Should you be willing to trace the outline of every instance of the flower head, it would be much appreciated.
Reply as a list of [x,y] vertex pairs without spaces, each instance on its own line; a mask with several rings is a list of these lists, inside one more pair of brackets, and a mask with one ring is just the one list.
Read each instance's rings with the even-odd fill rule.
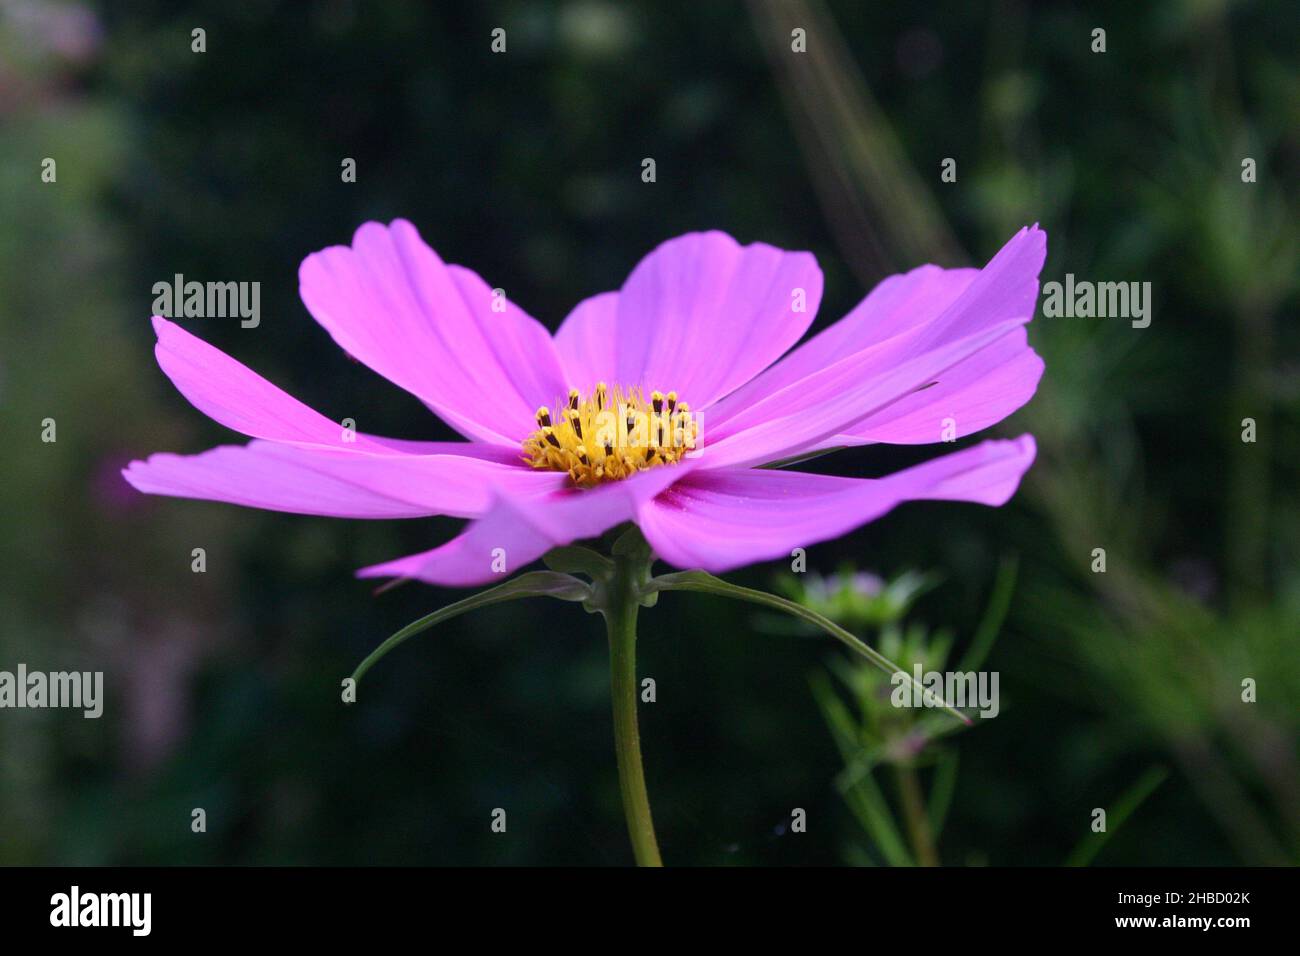
[[1013,494],[1036,452],[1032,437],[987,441],[879,479],[843,478],[762,466],[845,446],[952,441],[999,422],[1033,396],[1043,368],[1023,328],[1033,315],[1046,242],[1038,227],[1020,230],[982,270],[924,266],[885,280],[842,320],[790,351],[808,330],[820,301],[823,279],[812,255],[759,244],[744,246],[716,231],[668,240],[642,260],[621,288],[580,302],[554,335],[467,268],[445,264],[407,221],[360,226],[350,246],[333,246],[306,258],[299,273],[303,303],[342,349],[420,400],[467,440],[417,443],[344,429],[165,318],[154,316],[159,365],[200,411],[254,440],[189,456],[158,454],[131,463],[123,475],[138,490],[306,514],[359,518],[454,516],[472,519],[461,535],[434,549],[361,570],[361,577],[404,576],[444,585],[475,585],[522,567],[555,547],[634,521],[660,558],[679,567],[723,571],[841,535],[909,500],[938,499],[1001,505]]

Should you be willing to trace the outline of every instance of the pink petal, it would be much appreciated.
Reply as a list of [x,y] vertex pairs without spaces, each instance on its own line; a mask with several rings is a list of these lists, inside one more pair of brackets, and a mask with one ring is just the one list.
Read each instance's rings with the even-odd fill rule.
[[881,411],[947,375],[955,366],[1019,329],[1020,322],[1010,320],[883,368],[879,352],[892,350],[892,341],[854,354],[793,385],[769,395],[733,417],[718,430],[707,417],[703,423],[701,445],[693,464],[698,470],[768,463],[828,445],[828,440],[863,417]]
[[518,495],[502,495],[481,519],[472,522],[462,534],[437,548],[359,570],[358,577],[405,577],[445,586],[471,586],[502,579],[534,561],[554,547],[597,535],[634,517],[639,508],[679,477],[681,469],[665,467],[652,469],[628,479],[585,490],[568,487],[530,498]]
[[534,414],[538,406],[554,404],[568,389],[555,348],[545,328],[507,299],[501,312],[493,311],[492,289],[474,273],[461,267],[445,265],[409,222],[397,219],[388,227],[372,222],[358,228],[351,247],[334,246],[308,256],[300,268],[300,290],[305,305],[341,348],[383,376],[414,394],[462,434],[481,440],[515,447],[535,429]]
[[902,502],[913,500],[953,500],[999,506],[1009,499],[1036,455],[1033,437],[1025,435],[1013,441],[988,441],[880,479],[852,479],[773,469],[732,469],[694,472],[640,508],[637,521],[657,555],[674,566],[721,572],[754,562],[789,556],[792,549],[835,538],[862,524],[875,520]]
[[[1045,233],[1035,227],[1019,231],[982,270],[943,270],[929,265],[885,281],[843,320],[817,336],[748,385],[712,408],[705,423],[706,441],[717,441],[771,417],[773,407],[789,407],[791,396],[807,395],[833,366],[856,369],[856,373],[868,379],[880,377],[929,351],[940,351],[958,342],[973,341],[986,330],[1026,324],[1032,318],[1046,249]],[[1010,344],[997,337],[984,342],[993,355],[967,358],[942,370],[946,376],[922,384],[930,394],[908,395],[914,385],[892,397],[904,407],[888,405],[853,409],[848,401],[838,403],[850,419],[825,444],[876,441],[925,442],[939,440],[940,433],[924,410],[931,405],[945,409],[941,417],[954,417],[960,435],[999,421],[1031,396],[1042,367],[1019,335]]]
[[152,320],[158,338],[155,353],[160,366],[176,387],[195,407],[217,422],[250,437],[287,442],[318,444],[356,451],[436,454],[441,452],[517,462],[517,451],[489,445],[473,445],[462,442],[410,442],[357,433],[354,442],[345,442],[343,427],[298,401],[239,362],[165,318],[155,315]]
[[349,451],[255,440],[246,446],[221,446],[193,456],[154,454],[144,461],[134,461],[122,472],[126,480],[141,492],[232,503],[243,506],[304,514],[357,518],[402,518],[441,515],[472,517],[485,513],[495,496],[505,494],[523,497],[536,496],[561,486],[567,478],[563,473],[535,471],[521,464],[507,464],[453,454],[419,455]]
[[555,335],[555,344],[567,377],[572,386],[587,394],[600,382],[630,386],[643,384],[622,382],[618,377],[619,362],[618,313],[620,293],[608,291],[583,300],[571,311]]
[[[666,391],[673,390],[699,410],[748,381],[780,356],[803,335],[815,315],[822,294],[822,275],[812,254],[787,252],[759,243],[743,247],[723,232],[691,233],[663,243],[638,264],[618,294],[610,293],[582,302],[565,321],[555,339],[571,384],[586,391],[599,381]],[[802,290],[804,311],[793,311],[797,290]]]
[[1015,320],[1024,325],[1033,318],[1039,286],[1038,277],[1046,257],[1046,233],[1036,226],[1022,229],[1006,243],[954,301],[933,322],[926,325],[923,333],[911,346],[918,351],[967,335],[1001,322]]
[[[471,441],[431,441],[398,439],[357,432],[357,442],[366,441],[365,450],[375,453],[387,452],[408,455],[449,455],[482,459],[509,465],[519,465],[521,458],[520,450],[515,447]],[[341,450],[347,450],[349,446],[345,444]]]
[[950,438],[947,427],[952,422],[951,438],[959,438],[976,433],[1001,421],[1026,403],[1034,394],[1044,369],[1043,361],[1028,345],[1024,328],[1017,330],[953,367],[934,386],[912,394],[849,427],[845,432],[823,441],[824,447],[849,446],[871,443],[924,444]]
[[909,272],[884,279],[846,316],[800,345],[775,365],[720,402],[710,412],[710,420],[720,426],[734,410],[743,409],[765,395],[799,381],[848,355],[879,344],[904,333],[917,330],[936,319],[965,289],[978,273],[977,269],[946,270],[932,265],[924,265]]

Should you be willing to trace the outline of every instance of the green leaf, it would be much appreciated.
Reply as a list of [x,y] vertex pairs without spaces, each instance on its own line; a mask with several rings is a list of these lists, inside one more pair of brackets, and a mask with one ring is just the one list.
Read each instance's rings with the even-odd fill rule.
[[867,775],[845,793],[845,798],[855,816],[891,867],[909,867],[915,864],[900,833],[892,812],[888,804],[873,777]]
[[1089,833],[1075,848],[1066,861],[1065,865],[1075,867],[1088,866],[1113,835],[1136,810],[1168,777],[1168,769],[1157,765],[1149,768],[1130,789],[1125,792],[1115,803],[1112,810],[1107,813],[1106,830],[1100,833]]
[[937,842],[942,832],[955,790],[958,766],[958,750],[954,747],[942,750],[935,768],[927,810],[928,817],[933,839]]
[[1018,569],[1018,559],[1014,556],[1006,556],[1001,560],[995,582],[994,590],[971,643],[956,670],[965,672],[978,670],[987,658],[1006,618],[1016,581]]
[[[888,863],[893,866],[912,866],[913,862],[898,829],[888,805],[871,775],[870,767],[866,767],[850,785],[837,780],[837,785],[855,817]],[[816,671],[809,677],[813,693],[832,731],[832,735],[843,760],[847,763],[853,762],[861,749],[858,739],[858,730],[842,700],[835,692],[828,676],[824,672]]]
[[847,707],[833,688],[829,678],[824,672],[817,671],[809,676],[810,687],[843,758],[847,760],[858,747],[858,729]]
[[815,625],[890,675],[901,674],[906,683],[920,690],[923,699],[932,706],[943,709],[967,725],[972,723],[960,710],[947,706],[931,692],[920,685],[905,671],[846,630],[820,614],[804,606],[776,595],[731,584],[703,571],[696,570],[666,574],[650,579],[644,586],[645,591],[685,590],[718,595],[778,609]]
[[536,571],[524,574],[431,613],[409,624],[388,638],[360,663],[352,675],[353,680],[359,683],[361,678],[372,666],[407,639],[445,621],[470,611],[495,604],[532,597],[548,597],[569,601],[587,601],[591,595],[591,588],[583,582],[566,574],[549,571]]

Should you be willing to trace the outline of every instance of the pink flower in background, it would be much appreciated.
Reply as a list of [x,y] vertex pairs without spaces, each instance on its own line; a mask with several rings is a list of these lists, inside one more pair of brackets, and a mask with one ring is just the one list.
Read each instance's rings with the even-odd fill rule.
[[790,351],[810,327],[820,300],[823,278],[812,254],[739,243],[721,232],[689,234],[664,243],[639,262],[621,289],[580,302],[554,336],[468,269],[444,263],[407,221],[360,226],[350,247],[334,246],[307,257],[299,271],[302,301],[342,349],[417,398],[468,440],[461,442],[412,442],[349,432],[163,317],[154,317],[159,365],[199,410],[255,441],[188,456],[155,454],[122,472],[139,491],[307,514],[355,518],[403,518],[448,515],[472,519],[463,533],[438,548],[360,570],[361,577],[406,577],[461,587],[500,578],[501,559],[512,572],[554,548],[634,521],[662,561],[716,572],[789,554],[791,549],[839,536],[909,500],[949,500],[1001,505],[1013,494],[1036,452],[1032,437],[987,441],[879,479],[840,478],[759,466],[840,446],[932,443],[972,434],[1000,421],[1032,397],[1044,369],[1023,328],[1033,315],[1047,240],[1037,227],[1020,230],[982,270],[924,266],[885,280],[842,320]]

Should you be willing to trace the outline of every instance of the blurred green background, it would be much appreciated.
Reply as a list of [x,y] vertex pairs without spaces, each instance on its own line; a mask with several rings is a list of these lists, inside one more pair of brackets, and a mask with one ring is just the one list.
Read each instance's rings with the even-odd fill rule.
[[[1169,773],[1095,855],[1094,864],[1293,863],[1300,859],[1300,466],[1296,176],[1300,122],[1297,20],[1293,3],[837,3],[546,2],[93,4],[0,0],[0,669],[103,669],[108,699],[99,721],[64,711],[0,711],[0,863],[609,864],[630,862],[615,774],[602,624],[571,604],[520,602],[459,619],[402,647],[367,677],[356,706],[339,703],[339,682],[380,639],[455,595],[412,584],[376,597],[354,569],[446,540],[455,521],[341,522],[137,495],[117,477],[124,462],[157,450],[191,452],[238,439],[187,405],[152,361],[152,283],[172,277],[261,282],[262,325],[195,319],[185,325],[327,415],[384,435],[448,437],[417,401],[341,354],[297,300],[298,262],[370,219],[410,218],[446,260],[468,264],[553,328],[582,296],[617,287],[638,258],[664,238],[705,227],[817,254],[828,281],[817,329],[843,315],[880,278],[923,262],[982,264],[1021,224],[1040,221],[1050,237],[1044,280],[1151,281],[1155,316],[1144,331],[1117,319],[1035,319],[1029,336],[1048,364],[1037,398],[997,430],[1038,436],[1040,460],[1006,509],[916,503],[808,555],[812,570],[925,571],[937,582],[907,614],[969,646],[1007,560],[1020,567],[987,667],[1001,673],[1002,714],[946,742],[961,754],[937,854],[947,864],[1060,864],[1088,837],[1093,807],[1115,807],[1136,783]],[[672,593],[641,618],[640,672],[657,680],[658,702],[641,707],[642,742],[660,843],[670,864],[886,863],[838,786],[844,764],[813,690],[841,653],[831,641],[774,628],[749,606]],[[936,450],[867,448],[817,463],[842,474],[882,474]],[[735,582],[770,589],[781,563],[729,575]],[[807,833],[787,832],[793,807],[808,811]],[[808,53],[791,54],[791,28],[807,30]],[[494,807],[508,810],[508,834],[489,831]],[[489,51],[492,28],[507,29],[507,54]],[[191,573],[191,548],[207,549],[207,573]],[[357,159],[357,183],[339,181],[343,158]],[[939,181],[943,158],[957,159],[957,183]],[[207,30],[207,53],[190,52],[192,28]],[[191,833],[192,808],[207,810],[207,833]],[[57,159],[57,183],[41,183],[43,158]],[[1241,182],[1242,158],[1257,160],[1258,182]],[[657,183],[641,182],[642,158],[656,158]],[[1258,681],[1258,702],[1241,703],[1244,677]],[[57,420],[57,443],[40,441],[42,419]],[[1241,442],[1244,417],[1256,419],[1258,441]],[[1107,52],[1092,53],[1094,27],[1107,30]],[[1091,572],[1096,547],[1107,549],[1107,573]]]

